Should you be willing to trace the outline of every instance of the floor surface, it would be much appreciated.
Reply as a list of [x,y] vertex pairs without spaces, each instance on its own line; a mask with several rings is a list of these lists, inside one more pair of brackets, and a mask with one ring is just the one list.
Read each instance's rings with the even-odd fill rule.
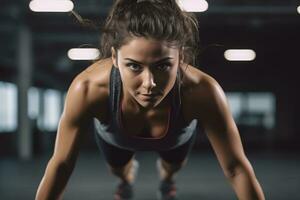
[[[213,153],[209,151],[205,152],[195,151],[191,153],[189,161],[185,167],[180,172],[177,177],[177,184],[180,200],[228,200],[237,199],[230,185],[225,178]],[[299,154],[283,153],[253,153],[246,154],[254,168],[256,175],[264,190],[266,199],[275,200],[300,200],[300,158]],[[112,199],[112,195],[118,182],[116,178],[109,173],[100,152],[86,152],[80,154],[76,167],[68,184],[64,195],[64,199],[69,200],[107,200]],[[49,156],[45,155],[27,162],[18,161],[17,159],[5,158],[0,160],[0,200],[29,200],[34,199],[36,190],[44,172]],[[139,174],[137,178],[135,190],[136,192],[135,199],[142,200],[155,200],[158,181],[155,165],[157,154],[150,152],[138,152],[136,158],[139,160],[140,166]]]

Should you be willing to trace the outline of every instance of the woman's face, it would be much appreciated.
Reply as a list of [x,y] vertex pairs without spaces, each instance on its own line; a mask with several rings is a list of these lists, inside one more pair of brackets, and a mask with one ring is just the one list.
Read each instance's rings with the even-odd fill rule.
[[177,48],[168,46],[163,42],[151,39],[147,39],[143,37],[136,37],[124,45],[117,51],[112,47],[112,56],[113,64],[119,69],[123,85],[124,97],[125,100],[133,100],[135,101],[144,108],[154,108],[165,98],[172,88],[176,80],[178,67],[181,61],[180,56],[180,50]]

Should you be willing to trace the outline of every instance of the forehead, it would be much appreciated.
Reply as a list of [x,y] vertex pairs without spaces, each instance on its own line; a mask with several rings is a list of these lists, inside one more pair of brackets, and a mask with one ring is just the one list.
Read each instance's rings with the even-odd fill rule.
[[134,37],[134,38],[120,48],[119,51],[122,57],[140,57],[155,58],[159,57],[170,56],[174,57],[178,55],[179,50],[177,47],[171,46],[167,43],[163,41],[159,41],[154,39],[150,39],[142,37]]

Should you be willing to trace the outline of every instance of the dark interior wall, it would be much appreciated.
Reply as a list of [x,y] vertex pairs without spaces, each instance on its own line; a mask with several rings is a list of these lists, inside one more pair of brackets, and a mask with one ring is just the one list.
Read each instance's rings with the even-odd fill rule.
[[[299,148],[300,134],[299,118],[298,114],[300,110],[299,107],[299,98],[297,74],[296,74],[294,61],[283,57],[275,62],[267,62],[265,58],[257,58],[257,60],[251,63],[233,63],[225,62],[223,58],[214,60],[210,53],[205,52],[200,60],[200,69],[214,77],[221,85],[225,92],[233,91],[244,92],[271,92],[275,94],[276,98],[276,125],[274,130],[270,133],[262,133],[264,130],[239,127],[245,147],[257,145],[261,148],[266,144],[273,143],[266,148]],[[13,154],[16,155],[16,133],[11,134],[7,133],[0,135],[1,146],[0,150],[0,154],[5,155]],[[39,148],[39,151],[52,151],[54,145],[55,133],[43,133],[37,139],[45,146]],[[96,145],[93,139],[93,135],[90,131],[87,140],[83,146],[83,149],[95,149]],[[207,140],[201,135],[198,144],[199,148],[208,146]],[[286,67],[282,67],[284,62]]]
[[[261,130],[257,129],[248,131],[241,128],[245,143],[259,143],[264,144],[266,140],[272,140],[274,144],[273,148],[290,146],[295,147],[299,146],[300,136],[300,126],[298,113],[300,112],[299,104],[300,100],[299,89],[299,77],[298,77],[300,34],[299,20],[285,16],[244,16],[239,19],[239,16],[234,16],[230,18],[227,16],[204,15],[199,17],[201,45],[201,53],[199,56],[199,68],[214,77],[221,85],[226,92],[238,91],[239,92],[271,92],[275,94],[276,98],[276,126],[270,136],[261,138],[252,135],[258,135]],[[256,60],[252,62],[239,62],[233,63],[224,60],[223,52],[228,48],[251,48],[255,50],[257,54]],[[79,62],[80,64],[73,63],[74,67],[72,72],[65,72],[61,73],[54,70],[48,66],[43,66],[45,74],[49,74],[55,77],[66,77],[67,82],[60,84],[62,88],[66,88],[70,82],[69,79],[81,70],[78,65],[85,66],[86,63]],[[15,152],[16,146],[16,134],[4,133],[0,135],[0,154]],[[14,66],[10,66],[6,63],[0,63],[0,80],[5,81],[15,81],[16,71]],[[44,137],[45,149],[52,149],[54,143],[55,133],[53,133]],[[93,137],[90,136],[84,148],[94,147],[93,143]],[[41,86],[46,87],[50,86],[38,80],[34,82]],[[35,30],[46,29],[46,24],[42,28],[37,25],[33,29]],[[40,46],[45,46],[44,52],[47,52],[47,42]],[[56,18],[51,17],[54,26]],[[251,135],[245,133],[252,132],[256,132]],[[37,43],[42,40],[34,40]],[[35,17],[37,18],[44,19],[43,17]]]
[[[300,140],[299,131],[300,133],[299,118],[299,78],[297,73],[299,64],[299,53],[298,49],[300,44],[300,30],[299,25],[291,26],[287,21],[287,24],[265,24],[266,26],[258,26],[245,25],[241,23],[238,25],[223,25],[215,22],[216,26],[213,26],[206,23],[200,29],[200,36],[202,39],[202,51],[199,57],[199,68],[205,72],[213,76],[220,84],[223,88],[225,92],[272,92],[276,98],[276,125],[274,130],[265,139],[270,140],[274,143],[274,148],[286,147],[299,148]],[[225,61],[223,52],[229,48],[246,48],[255,49],[257,56],[253,62],[231,62]],[[264,137],[260,142],[264,144]],[[252,130],[256,132],[261,130]],[[209,20],[205,17],[204,20]]]

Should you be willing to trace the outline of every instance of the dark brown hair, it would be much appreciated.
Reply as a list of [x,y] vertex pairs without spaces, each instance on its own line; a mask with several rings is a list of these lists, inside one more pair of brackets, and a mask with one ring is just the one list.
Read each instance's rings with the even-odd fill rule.
[[111,57],[111,47],[113,47],[117,50],[123,45],[127,43],[133,37],[144,37],[167,42],[170,46],[174,46],[178,48],[183,48],[184,60],[185,63],[194,65],[196,62],[197,55],[199,51],[199,41],[198,22],[196,16],[193,14],[182,11],[175,0],[116,0],[113,5],[101,29],[100,48],[99,47],[100,53],[99,59]]

